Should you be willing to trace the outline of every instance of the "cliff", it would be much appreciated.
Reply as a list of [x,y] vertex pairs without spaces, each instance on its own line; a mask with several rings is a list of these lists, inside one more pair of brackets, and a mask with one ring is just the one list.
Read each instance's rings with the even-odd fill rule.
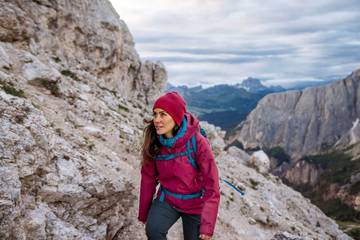
[[[248,150],[262,149],[270,155],[271,163],[271,172],[281,177],[287,183],[303,193],[328,214],[339,221],[349,221],[358,222],[360,218],[359,176],[360,166],[360,130],[359,126],[360,68],[344,79],[321,87],[309,88],[302,91],[293,91],[268,95],[261,99],[258,105],[249,115],[245,121],[238,125],[229,136],[229,143],[233,142]],[[353,224],[359,229],[358,224]]]
[[[294,91],[270,94],[261,99],[256,107],[249,115],[246,120],[236,127],[229,136],[229,142],[236,140],[244,144],[244,148],[254,148],[258,146],[269,148],[280,146],[295,160],[307,155],[314,154],[327,150],[333,147],[353,129],[353,126],[360,114],[360,87],[359,83],[360,77],[360,69],[359,69],[343,80],[337,81],[323,87],[307,88],[301,91]],[[359,138],[353,130],[352,140],[348,139],[348,143]]]

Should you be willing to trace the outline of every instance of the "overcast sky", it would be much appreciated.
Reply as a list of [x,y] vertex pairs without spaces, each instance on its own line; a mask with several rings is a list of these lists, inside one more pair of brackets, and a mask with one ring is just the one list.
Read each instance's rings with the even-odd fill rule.
[[158,60],[163,62],[168,72],[168,81],[175,85],[185,85],[192,86],[199,85],[208,86],[222,83],[235,84],[250,76],[261,79],[266,85],[288,85],[295,81],[331,79],[342,78],[349,74],[360,66],[360,0],[301,0],[296,1],[282,0],[182,0],[110,0],[120,16],[127,24],[134,38],[136,49],[142,59]]

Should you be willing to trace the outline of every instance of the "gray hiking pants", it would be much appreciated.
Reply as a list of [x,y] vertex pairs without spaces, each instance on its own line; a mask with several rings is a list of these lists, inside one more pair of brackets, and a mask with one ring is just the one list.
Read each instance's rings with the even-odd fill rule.
[[155,199],[152,203],[146,224],[146,234],[149,240],[167,240],[166,236],[171,226],[181,217],[182,219],[183,226],[184,240],[198,240],[199,236],[200,219],[200,215],[194,214],[188,214],[180,212],[175,209],[165,202],[160,202],[159,199]]

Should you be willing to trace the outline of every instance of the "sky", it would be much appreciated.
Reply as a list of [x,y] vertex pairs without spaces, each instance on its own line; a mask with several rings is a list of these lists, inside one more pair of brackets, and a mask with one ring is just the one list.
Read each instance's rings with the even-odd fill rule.
[[127,25],[134,39],[136,49],[142,60],[160,61],[165,65],[168,75],[168,82],[174,85],[201,86],[207,87],[218,84],[236,84],[249,77],[259,78],[265,85],[280,85],[286,88],[298,82],[341,79],[360,67],[360,0],[301,0],[296,1],[282,0],[182,0],[111,0],[113,6]]

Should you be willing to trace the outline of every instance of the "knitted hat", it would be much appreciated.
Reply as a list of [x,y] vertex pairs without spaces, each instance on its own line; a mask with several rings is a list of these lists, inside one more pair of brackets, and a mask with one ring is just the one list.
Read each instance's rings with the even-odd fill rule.
[[178,126],[180,126],[183,118],[186,111],[186,103],[179,93],[175,92],[168,92],[156,100],[153,107],[153,111],[156,108],[160,108],[166,111],[173,119]]

